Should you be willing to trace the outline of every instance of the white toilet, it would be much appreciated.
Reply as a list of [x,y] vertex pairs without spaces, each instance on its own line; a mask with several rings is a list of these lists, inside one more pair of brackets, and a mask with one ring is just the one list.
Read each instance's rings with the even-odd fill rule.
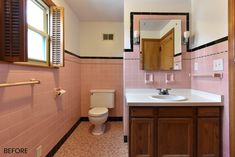
[[94,129],[92,130],[92,134],[95,135],[100,135],[104,133],[105,129],[105,123],[108,117],[108,108],[114,108],[115,96],[115,90],[91,90],[90,93],[90,109],[88,113],[88,117],[90,122],[93,124],[94,124]]

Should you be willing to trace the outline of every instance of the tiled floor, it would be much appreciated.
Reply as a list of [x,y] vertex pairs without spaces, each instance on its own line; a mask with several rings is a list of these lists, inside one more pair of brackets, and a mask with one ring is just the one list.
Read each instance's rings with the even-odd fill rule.
[[106,125],[106,130],[105,134],[99,136],[95,136],[91,134],[92,125],[88,122],[82,122],[62,146],[55,155],[55,157],[128,157],[128,144],[123,142],[123,127],[122,122],[107,122]]

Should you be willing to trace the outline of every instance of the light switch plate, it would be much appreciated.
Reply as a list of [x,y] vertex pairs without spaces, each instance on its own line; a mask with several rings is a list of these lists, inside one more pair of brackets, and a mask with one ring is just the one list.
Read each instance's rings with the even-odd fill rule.
[[198,71],[198,63],[196,61],[194,64],[194,71]]
[[215,59],[217,60],[213,60],[213,71],[223,71],[224,70],[224,66],[223,59]]

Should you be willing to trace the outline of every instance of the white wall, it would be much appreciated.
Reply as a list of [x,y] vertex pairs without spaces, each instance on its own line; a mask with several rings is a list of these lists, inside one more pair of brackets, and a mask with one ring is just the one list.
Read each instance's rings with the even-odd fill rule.
[[65,18],[64,16],[65,22],[65,50],[67,50],[78,55],[79,55],[79,36],[80,32],[79,30],[80,26],[80,22],[77,16],[76,15],[68,5],[65,1],[66,0],[53,0],[55,4],[59,6],[63,6],[65,10]]
[[174,40],[174,54],[177,54],[182,52],[181,45],[181,31],[182,33],[181,29],[182,31],[181,25],[181,21],[179,20],[171,20],[161,31],[161,38],[168,32],[173,28],[175,29]]
[[129,49],[130,47],[130,12],[190,12],[190,0],[125,0],[124,3],[124,37],[125,37],[124,41],[125,49]]
[[191,0],[191,9],[192,7],[191,16],[191,20],[190,22],[191,26],[190,31],[191,29],[191,35],[193,36],[192,40],[191,47],[196,47],[207,43],[218,39],[224,37],[228,35],[228,0]]
[[140,27],[140,38],[141,36],[140,42],[142,38],[156,39],[160,39],[161,38],[160,31],[155,30],[157,31],[143,30],[142,31]]
[[[84,21],[80,23],[80,38],[79,47],[80,56],[93,56],[112,57],[119,57],[123,56],[123,39],[124,41],[123,32],[123,22],[84,22]],[[104,33],[111,34],[109,33],[114,34],[114,40],[112,41],[104,41],[103,39],[103,35]]]

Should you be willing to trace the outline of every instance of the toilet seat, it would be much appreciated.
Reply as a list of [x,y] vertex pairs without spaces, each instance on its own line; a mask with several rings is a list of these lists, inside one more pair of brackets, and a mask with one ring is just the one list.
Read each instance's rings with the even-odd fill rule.
[[108,114],[108,109],[104,107],[95,107],[91,109],[90,109],[88,113],[90,117],[91,116],[102,116],[106,114]]

